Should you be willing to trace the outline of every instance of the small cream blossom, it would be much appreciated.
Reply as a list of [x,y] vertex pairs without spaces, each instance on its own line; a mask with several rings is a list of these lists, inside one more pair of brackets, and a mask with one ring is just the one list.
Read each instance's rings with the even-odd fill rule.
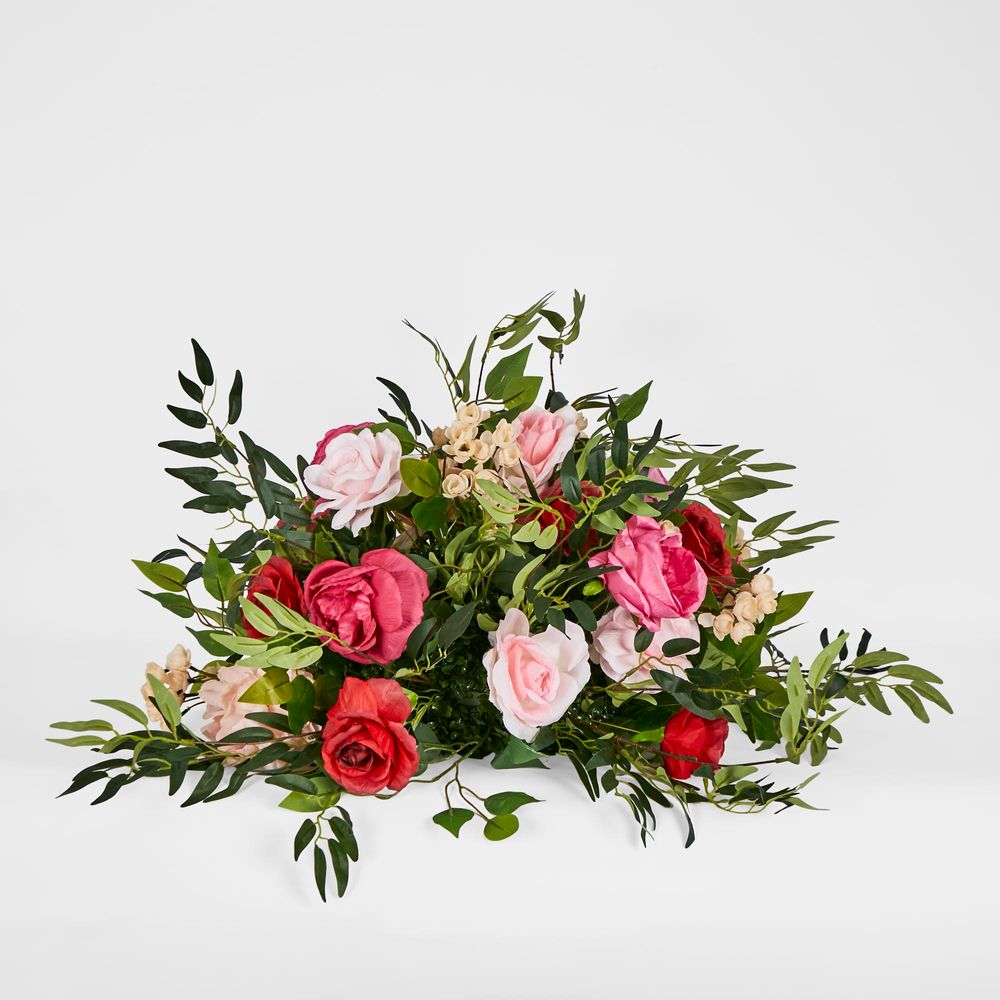
[[753,578],[750,584],[751,593],[755,596],[774,591],[773,580],[769,574],[759,574]]
[[741,591],[737,596],[733,608],[733,612],[737,619],[743,622],[751,623],[755,623],[763,617],[760,613],[757,601],[753,594],[747,591]]
[[736,623],[733,614],[729,611],[723,609],[714,619],[712,626],[715,635],[720,641],[733,632]]
[[734,626],[730,635],[734,642],[738,645],[746,638],[754,633],[754,629],[753,625],[747,622],[740,621]]
[[446,476],[442,483],[442,491],[445,496],[452,498],[461,498],[467,496],[473,487],[475,480],[474,473],[470,470],[463,469]]
[[478,404],[472,402],[464,404],[457,409],[455,420],[456,423],[468,426],[477,427],[488,416]]
[[480,491],[479,482],[486,481],[499,484],[501,481],[499,476],[494,470],[477,466],[473,472],[476,484],[475,490]]
[[588,423],[586,416],[581,412],[577,412],[575,421],[579,432],[581,433],[586,430]]
[[495,454],[495,460],[500,467],[510,467],[514,466],[520,461],[521,455],[520,447],[515,443],[498,448]]
[[497,424],[492,434],[492,440],[494,445],[498,448],[503,448],[516,444],[517,440],[518,429],[516,422],[512,423],[502,418]]
[[762,615],[766,615],[773,614],[777,609],[777,594],[772,591],[757,596],[756,599],[758,607]]
[[472,442],[471,449],[473,459],[479,466],[486,462],[492,457],[494,450],[491,440],[484,435]]
[[[153,662],[147,663],[145,673],[158,679],[177,700],[180,705],[189,682],[189,671],[191,664],[190,650],[178,644],[168,653],[165,663],[166,669]],[[165,721],[153,701],[152,687],[147,678],[141,690],[149,719],[155,725],[166,726]]]

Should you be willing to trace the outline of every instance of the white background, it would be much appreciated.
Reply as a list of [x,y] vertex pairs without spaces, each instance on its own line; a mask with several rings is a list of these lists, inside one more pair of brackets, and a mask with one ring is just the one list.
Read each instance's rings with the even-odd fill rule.
[[[996,450],[999,13],[994,3],[178,3],[2,3],[0,7],[0,326],[3,332],[3,690],[0,942],[5,992],[15,997],[377,997],[833,996],[994,997],[998,790],[994,766]],[[574,285],[589,295],[584,332],[562,372],[567,392],[656,380],[650,410],[689,440],[767,447],[770,459],[797,462],[796,487],[755,510],[841,517],[837,541],[775,566],[781,588],[817,590],[798,649],[809,655],[820,626],[862,628],[944,675],[957,714],[923,726],[902,709],[891,719],[857,708],[810,798],[831,811],[748,818],[698,811],[698,843],[687,852],[672,814],[645,852],[621,803],[590,804],[569,772],[481,772],[479,791],[523,788],[549,801],[523,810],[521,835],[489,845],[471,826],[457,843],[429,822],[441,805],[436,787],[352,806],[363,851],[347,899],[319,904],[307,865],[290,860],[297,817],[275,808],[277,790],[256,786],[230,801],[181,811],[159,782],[141,783],[94,810],[83,796],[53,799],[88,756],[43,743],[49,720],[90,716],[89,697],[136,697],[144,666],[185,636],[179,622],[139,595],[130,557],[149,558],[179,533],[205,538],[211,519],[179,510],[187,489],[163,474],[177,367],[191,368],[187,338],[198,337],[224,372],[243,367],[247,430],[290,459],[332,425],[369,418],[384,399],[375,374],[405,383],[429,423],[448,417],[428,354],[399,321],[404,315],[460,353],[470,336],[553,288],[564,307]]]

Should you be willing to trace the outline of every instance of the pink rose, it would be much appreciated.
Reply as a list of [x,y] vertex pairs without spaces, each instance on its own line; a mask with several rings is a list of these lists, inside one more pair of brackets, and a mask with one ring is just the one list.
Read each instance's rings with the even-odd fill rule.
[[591,645],[591,657],[611,680],[658,689],[658,685],[651,679],[651,669],[664,670],[684,677],[690,664],[686,656],[664,657],[661,647],[666,641],[678,638],[699,640],[699,629],[693,618],[668,618],[663,620],[660,629],[656,631],[649,647],[641,654],[634,649],[634,642],[639,626],[630,612],[622,607],[617,607],[598,621]]
[[327,445],[335,438],[346,433],[352,433],[365,428],[373,426],[372,422],[366,422],[358,424],[349,424],[339,426],[328,431],[324,436],[317,444],[315,453],[312,464],[317,465],[321,463],[325,457]]
[[591,675],[584,632],[578,624],[567,621],[565,634],[551,625],[542,633],[531,636],[527,617],[517,608],[508,611],[495,632],[490,634],[491,648],[482,658],[486,669],[490,702],[501,711],[505,728],[515,736],[524,740],[534,739],[539,727],[553,723],[563,716]]
[[692,553],[683,548],[680,531],[668,522],[660,523],[650,517],[636,515],[629,518],[625,526],[616,536],[610,548],[595,555],[588,561],[591,567],[612,565],[622,567],[603,576],[609,591],[619,605],[636,615],[645,627],[656,632],[665,618],[689,618],[700,606],[705,596],[707,581],[705,573]]
[[410,634],[423,618],[423,605],[429,594],[426,572],[401,553],[391,549],[375,549],[362,554],[358,567],[336,560],[328,560],[316,566],[306,578],[303,590],[308,619],[338,638],[326,641],[328,648],[355,662],[387,664],[397,659],[403,652]]
[[356,433],[329,432],[321,459],[304,470],[303,479],[307,487],[324,501],[316,505],[315,514],[333,509],[332,527],[336,529],[347,526],[355,536],[371,523],[373,508],[396,497],[403,489],[400,467],[402,451],[399,439],[389,429],[374,433],[366,427]]
[[548,483],[572,448],[579,433],[578,412],[568,403],[554,413],[540,407],[534,407],[521,414],[515,421],[517,432],[516,442],[520,450],[520,464],[515,464],[505,470],[505,477],[510,484],[525,489],[525,479],[521,464],[537,491],[543,489]]

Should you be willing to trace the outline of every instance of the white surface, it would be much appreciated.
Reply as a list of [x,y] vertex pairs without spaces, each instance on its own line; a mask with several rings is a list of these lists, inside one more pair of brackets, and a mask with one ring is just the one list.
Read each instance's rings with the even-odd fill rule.
[[[22,3],[0,2],[0,327],[3,331],[4,700],[1,936],[5,994],[21,997],[581,997],[656,995],[993,997],[998,791],[994,772],[996,408],[998,274],[997,6],[987,3],[274,4]],[[429,357],[397,321],[403,314],[460,353],[469,336],[553,287],[565,301],[575,284],[589,295],[584,333],[563,370],[568,389],[656,380],[651,409],[691,440],[751,444],[799,465],[787,502],[807,517],[840,516],[839,540],[776,566],[780,586],[818,589],[800,645],[808,653],[819,625],[862,627],[946,675],[957,716],[920,723],[857,710],[844,722],[848,741],[810,791],[829,811],[742,819],[699,810],[697,845],[685,852],[672,815],[646,852],[618,802],[591,806],[570,775],[483,772],[480,791],[522,787],[550,801],[524,810],[522,834],[494,846],[469,829],[458,844],[428,821],[440,804],[435,788],[353,807],[363,853],[347,899],[322,907],[289,847],[297,822],[266,788],[182,813],[158,783],[146,783],[93,810],[81,796],[53,801],[87,755],[42,743],[49,720],[87,716],[90,696],[135,697],[144,664],[183,637],[177,621],[140,596],[129,557],[150,557],[179,533],[205,537],[210,519],[179,510],[186,488],[164,476],[157,441],[175,434],[164,402],[180,402],[174,374],[197,336],[223,371],[241,365],[247,380],[245,427],[267,446],[291,457],[335,424],[370,417],[382,399],[375,374],[405,382],[429,422],[445,416]]]

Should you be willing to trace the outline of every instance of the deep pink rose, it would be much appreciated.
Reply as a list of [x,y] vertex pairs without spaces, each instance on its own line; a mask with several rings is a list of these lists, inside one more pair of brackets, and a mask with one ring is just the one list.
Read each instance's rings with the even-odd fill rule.
[[659,523],[651,517],[635,515],[629,518],[625,526],[616,536],[610,549],[598,553],[588,561],[591,567],[611,565],[622,567],[605,575],[604,580],[612,596],[618,604],[637,616],[645,627],[655,632],[659,630],[663,618],[687,618],[697,611],[705,597],[707,582],[706,574],[692,553],[683,548],[681,534],[675,526],[668,522]]
[[316,465],[320,464],[323,460],[326,454],[327,445],[335,438],[345,433],[352,433],[365,428],[373,426],[372,422],[364,422],[366,423],[341,425],[328,431],[321,440],[317,443],[314,457],[311,464]]
[[378,549],[363,553],[358,567],[334,559],[316,565],[305,581],[303,590],[307,616],[313,623],[336,635],[325,643],[331,649],[354,662],[388,664],[400,656],[412,631],[423,618],[423,605],[429,594],[426,572],[405,556],[393,549]]

